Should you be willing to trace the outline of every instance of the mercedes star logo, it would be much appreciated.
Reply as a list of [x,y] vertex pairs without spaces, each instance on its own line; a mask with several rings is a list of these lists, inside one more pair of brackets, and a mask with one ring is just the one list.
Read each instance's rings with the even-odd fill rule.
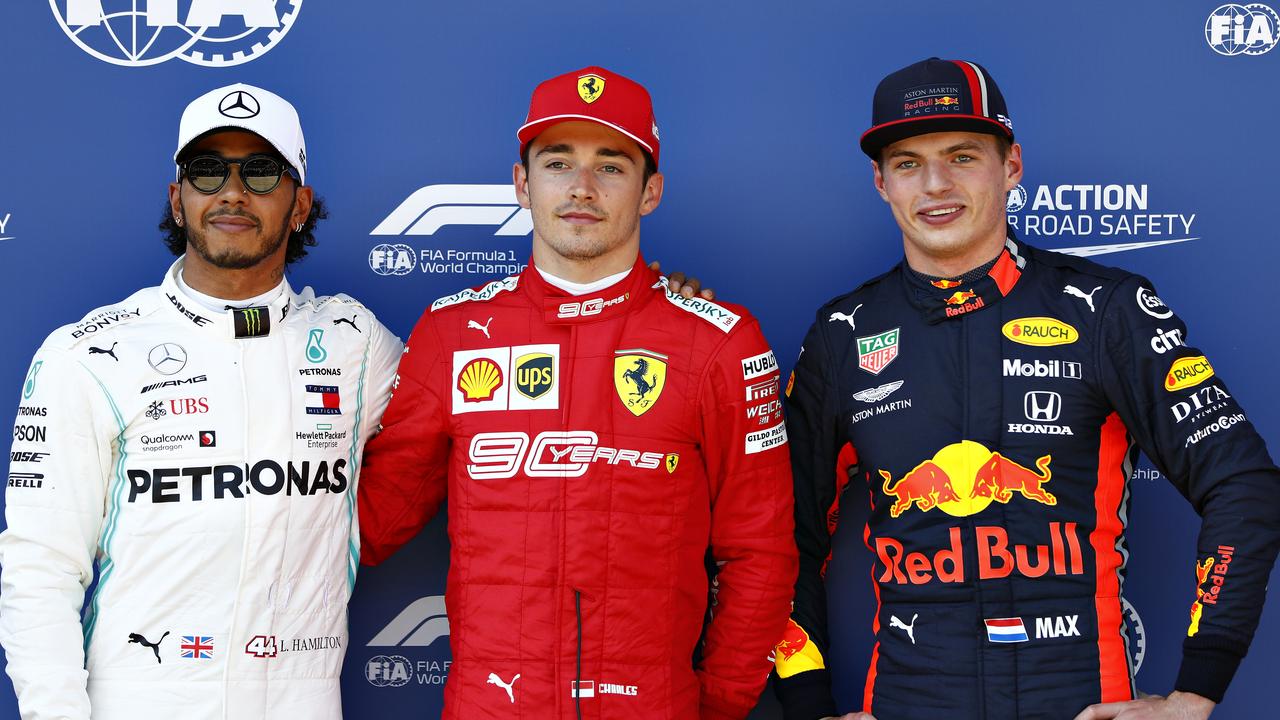
[[148,362],[153,369],[164,375],[172,375],[179,372],[185,367],[187,356],[185,349],[180,345],[173,343],[163,343],[152,348],[148,355]]
[[250,93],[243,91],[233,91],[226,96],[219,102],[219,111],[225,116],[237,119],[246,119],[254,117],[260,113],[260,104]]

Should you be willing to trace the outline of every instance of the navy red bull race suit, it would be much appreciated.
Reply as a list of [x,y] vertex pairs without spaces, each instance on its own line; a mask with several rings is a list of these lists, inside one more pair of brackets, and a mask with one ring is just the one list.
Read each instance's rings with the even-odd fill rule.
[[1140,448],[1202,515],[1191,620],[1176,688],[1219,701],[1252,640],[1278,544],[1280,474],[1244,412],[1203,353],[1185,344],[1186,328],[1143,278],[1073,257],[1037,250],[1011,239],[989,270],[974,281],[929,280],[902,265],[820,308],[786,390],[801,564],[791,625],[776,651],[778,690],[789,720],[807,720],[836,714],[824,657],[829,647],[824,579],[846,464],[855,487],[866,481],[872,503],[864,538],[874,557],[873,576],[879,607],[862,708],[884,720],[1071,718],[1092,703],[1135,698],[1121,599],[1125,571],[1128,482]]

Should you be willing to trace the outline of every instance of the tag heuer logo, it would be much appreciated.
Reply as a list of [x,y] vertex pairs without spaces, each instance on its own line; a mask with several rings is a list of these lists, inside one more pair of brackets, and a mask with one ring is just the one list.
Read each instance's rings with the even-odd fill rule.
[[899,327],[894,329],[875,335],[857,338],[858,354],[858,363],[860,368],[876,376],[899,355]]

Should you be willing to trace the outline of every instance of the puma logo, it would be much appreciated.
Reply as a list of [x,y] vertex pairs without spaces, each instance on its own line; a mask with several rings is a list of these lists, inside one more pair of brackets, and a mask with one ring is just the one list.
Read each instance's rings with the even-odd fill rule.
[[128,643],[136,643],[152,649],[158,664],[162,663],[159,653],[159,646],[170,632],[166,631],[158,641],[152,643],[139,633],[130,633]]
[[333,320],[333,325],[335,326],[341,323],[345,323],[350,325],[358,332],[362,332],[358,327],[355,322],[359,315],[353,315],[353,317],[349,320],[345,318],[340,318]]
[[489,326],[494,318],[491,316],[483,326],[474,320],[468,320],[467,329],[473,329],[478,330],[484,333],[487,339],[491,339],[489,331]]
[[1063,293],[1067,294],[1083,300],[1087,303],[1091,312],[1095,312],[1095,309],[1092,297],[1103,286],[1097,286],[1090,293],[1086,294],[1079,289],[1072,285],[1065,285]]
[[905,624],[895,615],[891,616],[890,627],[903,630],[907,633],[910,640],[913,645],[915,644],[913,631],[915,622],[918,617],[918,613],[914,614],[910,625]]
[[829,318],[829,322],[842,321],[848,323],[851,329],[856,331],[856,325],[854,320],[854,316],[858,310],[863,306],[860,303],[850,314],[846,314],[838,312],[833,312]]
[[103,354],[111,356],[114,360],[118,362],[118,358],[115,354],[114,349],[119,342],[115,342],[110,348],[105,350],[91,345],[88,350],[89,354]]
[[503,682],[500,677],[494,673],[490,673],[487,680],[487,684],[491,684],[496,685],[505,690],[511,703],[514,703],[514,698],[513,687],[516,681],[522,677],[518,672],[509,683]]

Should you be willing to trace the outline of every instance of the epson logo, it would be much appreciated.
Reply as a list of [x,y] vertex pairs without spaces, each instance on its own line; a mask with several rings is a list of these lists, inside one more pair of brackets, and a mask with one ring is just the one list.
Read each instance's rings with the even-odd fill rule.
[[516,200],[514,186],[510,184],[492,185],[439,184],[426,186],[414,192],[371,231],[371,235],[432,235],[442,228],[451,225],[498,225],[495,236],[523,236],[532,232],[533,226],[530,212],[520,207]]
[[221,465],[180,468],[131,469],[127,471],[129,490],[128,502],[133,503],[141,497],[156,504],[186,501],[198,502],[207,499],[219,500],[228,497],[243,498],[250,493],[274,495],[282,492],[288,496],[308,496],[322,493],[339,494],[347,490],[346,459],[338,459],[331,462],[326,460],[279,463],[273,460],[262,460],[252,465]]
[[1003,376],[1008,377],[1021,377],[1082,379],[1082,368],[1080,362],[1053,360],[1045,361],[1037,360],[1026,362],[1013,358],[1005,358],[1003,362]]

